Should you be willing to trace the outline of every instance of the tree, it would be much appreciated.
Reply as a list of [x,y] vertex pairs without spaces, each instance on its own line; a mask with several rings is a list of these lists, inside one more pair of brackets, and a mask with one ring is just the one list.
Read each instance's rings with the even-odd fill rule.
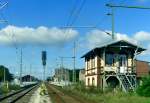
[[150,76],[146,76],[148,77],[143,77],[142,82],[142,83],[137,89],[137,94],[139,94],[141,96],[150,97]]
[[6,81],[10,81],[13,80],[13,75],[10,73],[8,68],[2,65],[0,65],[0,81],[1,83],[4,79],[4,69],[5,71],[5,79]]

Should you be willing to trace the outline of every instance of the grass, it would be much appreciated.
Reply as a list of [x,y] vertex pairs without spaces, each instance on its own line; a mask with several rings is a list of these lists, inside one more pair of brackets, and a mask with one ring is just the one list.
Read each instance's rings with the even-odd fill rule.
[[84,85],[82,84],[77,84],[75,85],[67,86],[62,89],[65,91],[65,92],[79,96],[87,100],[91,101],[91,103],[150,103],[150,97],[143,97],[139,96],[135,93],[125,93],[119,90],[114,91],[116,92],[112,91],[112,89],[107,89],[106,92],[102,92],[99,88],[95,88],[93,87],[86,89]]
[[10,92],[11,91],[15,91],[20,89],[21,87],[18,85],[13,85],[9,84],[8,89],[6,85],[7,84],[3,84],[0,88],[0,94],[6,94]]

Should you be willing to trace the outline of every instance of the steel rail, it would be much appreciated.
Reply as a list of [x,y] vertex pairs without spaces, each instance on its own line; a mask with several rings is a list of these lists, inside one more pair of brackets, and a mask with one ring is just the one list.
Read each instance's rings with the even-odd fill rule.
[[[6,96],[0,98],[0,102],[2,102],[14,96],[15,98],[16,99],[12,99],[9,103],[13,103],[19,100],[28,93],[38,86],[38,84],[32,86],[31,87],[25,88],[24,88],[14,93],[12,93]],[[17,97],[17,95],[18,95],[18,96]]]

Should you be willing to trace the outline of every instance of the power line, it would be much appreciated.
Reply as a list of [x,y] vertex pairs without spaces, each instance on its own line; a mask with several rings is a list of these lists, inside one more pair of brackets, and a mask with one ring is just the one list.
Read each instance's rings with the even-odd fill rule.
[[150,9],[150,7],[138,6],[134,6],[122,5],[118,5],[106,4],[106,6],[113,8],[126,8],[139,9]]
[[[8,36],[8,37],[12,42],[12,43],[14,46],[16,50],[16,55],[17,53],[18,48],[16,43],[14,42],[16,41],[15,36],[13,29],[11,29],[7,36]],[[22,84],[22,49],[21,47],[20,54],[20,84]],[[7,21],[2,13],[0,13],[1,17],[2,19],[3,17],[3,22],[7,23],[5,24],[7,25],[11,25],[10,22],[9,20],[9,22]],[[8,3],[7,1],[6,3],[4,3],[0,4],[1,5],[2,5],[0,8],[0,10],[5,7]],[[11,34],[12,34],[12,35],[11,36]],[[13,40],[14,40],[14,41],[13,42]]]
[[[17,49],[18,48],[16,43],[17,41],[15,37],[14,31],[15,30],[11,29],[7,36],[8,36],[8,37],[12,42],[13,46]],[[11,27],[11,24],[9,20],[8,22],[2,13],[0,14],[3,19],[3,21],[7,24],[5,25],[10,25]]]
[[95,23],[95,27],[99,27],[98,26],[103,24],[106,19],[107,15],[104,15],[96,25]]
[[[70,19],[69,17],[70,22],[69,20],[66,26],[72,26],[79,16],[80,13],[82,9],[85,4],[86,0],[82,0],[84,1],[81,1],[80,6],[77,10],[77,5],[76,7],[77,3],[76,1],[75,5],[70,14]],[[70,29],[66,29],[65,32],[66,36],[65,34],[64,42],[67,38],[68,36],[68,33]],[[72,16],[73,19],[71,19]]]
[[[1,5],[0,3],[0,10],[1,10],[9,3],[7,2],[1,3],[0,1]],[[6,71],[4,67],[4,84],[6,80]],[[1,23],[6,23],[4,22],[6,21],[1,19],[1,21],[0,19]]]
[[121,5],[116,5],[110,4],[106,4],[106,6],[111,8],[112,9],[112,13],[109,13],[110,16],[111,14],[112,20],[112,39],[114,39],[114,8],[123,8],[136,9],[142,9],[149,10],[150,8],[150,7],[140,6],[135,6]]
[[[83,0],[81,3],[79,9],[76,10],[77,6],[76,6],[77,4],[76,3],[70,15],[70,17],[69,17],[69,21],[68,21],[67,26],[72,26],[76,20],[78,19],[79,15],[85,4],[86,0]],[[76,81],[75,76],[76,74],[75,74],[75,44],[74,44],[74,53],[73,53],[73,82],[75,82]],[[66,29],[65,33],[66,35],[65,35],[65,39],[67,39],[68,33],[70,29]],[[62,66],[63,66],[63,58],[60,59],[62,60]],[[71,16],[73,19],[71,19]],[[71,21],[71,20],[73,20]],[[76,43],[74,42],[74,43]],[[77,3],[77,2],[76,2]],[[76,10],[76,11],[75,10]],[[73,17],[74,17],[74,18]],[[62,67],[63,68],[63,67]]]
[[70,24],[71,19],[74,14],[77,7],[78,0],[75,0],[75,3],[70,13],[68,20],[66,24],[66,26],[69,26]]
[[81,3],[81,4],[79,8],[74,16],[74,18],[71,23],[70,25],[73,25],[76,20],[78,19],[79,15],[83,8],[86,2],[86,0],[83,0]]
[[95,28],[97,26],[62,26],[64,27],[59,27],[62,28]]

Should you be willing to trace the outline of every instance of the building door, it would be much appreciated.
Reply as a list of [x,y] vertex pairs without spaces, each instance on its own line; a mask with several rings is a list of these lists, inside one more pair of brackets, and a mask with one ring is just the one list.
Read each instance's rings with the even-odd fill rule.
[[95,78],[93,76],[92,81],[92,86],[95,86]]
[[90,78],[88,78],[88,86],[90,86]]
[[119,64],[120,69],[120,73],[126,73],[127,71],[127,59],[126,55],[120,55]]

